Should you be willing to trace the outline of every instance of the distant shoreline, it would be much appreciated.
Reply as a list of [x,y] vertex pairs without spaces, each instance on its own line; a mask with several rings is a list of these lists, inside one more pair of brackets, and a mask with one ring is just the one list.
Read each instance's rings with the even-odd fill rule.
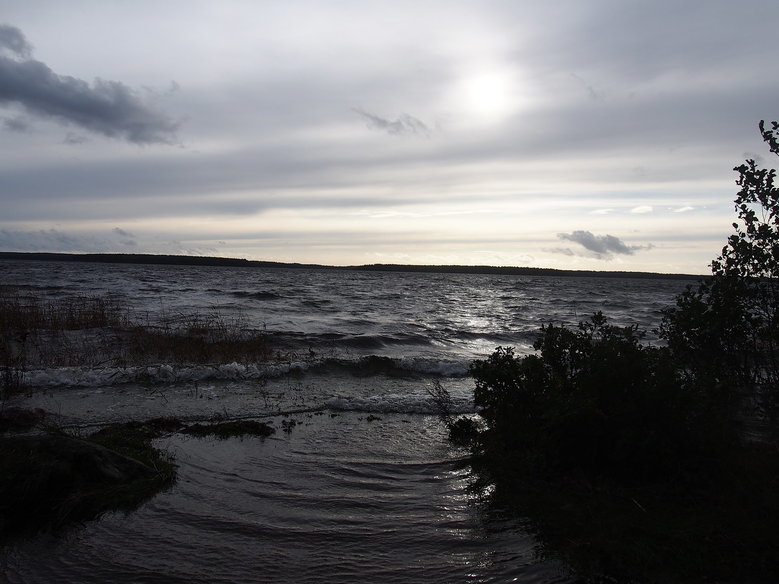
[[272,268],[288,268],[334,270],[437,273],[479,274],[574,277],[627,278],[660,279],[682,279],[699,280],[707,277],[703,275],[621,271],[569,270],[547,268],[498,266],[376,264],[352,266],[333,266],[314,264],[291,263],[205,256],[150,254],[90,253],[84,254],[45,252],[0,252],[0,260],[16,260],[72,262],[109,263],[163,265]]

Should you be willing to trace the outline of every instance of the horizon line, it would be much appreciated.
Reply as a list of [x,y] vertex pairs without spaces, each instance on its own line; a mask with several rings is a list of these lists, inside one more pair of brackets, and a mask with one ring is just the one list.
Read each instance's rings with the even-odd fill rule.
[[262,267],[324,269],[371,271],[389,271],[427,273],[467,273],[521,275],[549,275],[570,276],[583,275],[599,277],[680,278],[684,279],[705,278],[707,274],[667,273],[640,271],[569,269],[523,266],[471,265],[449,264],[400,264],[378,263],[341,266],[311,263],[286,262],[215,256],[202,256],[179,254],[100,252],[81,253],[75,252],[20,252],[0,251],[0,259],[46,261],[81,261],[95,263],[117,263],[175,265],[188,265],[234,267]]

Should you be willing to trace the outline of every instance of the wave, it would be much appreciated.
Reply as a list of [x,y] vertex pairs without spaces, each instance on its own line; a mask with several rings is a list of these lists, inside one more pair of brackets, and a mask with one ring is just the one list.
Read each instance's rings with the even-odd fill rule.
[[298,371],[305,371],[309,365],[304,361],[273,365],[247,365],[235,363],[220,365],[191,365],[183,366],[168,364],[148,366],[91,368],[83,367],[63,367],[35,370],[24,372],[22,383],[26,386],[34,388],[73,387],[96,387],[128,384],[132,383],[146,385],[164,385],[211,380],[254,380],[283,375]]
[[461,361],[419,357],[393,357],[370,355],[354,359],[332,358],[318,362],[318,367],[325,369],[341,369],[360,376],[378,375],[397,376],[432,376],[461,377],[468,374],[470,361]]
[[[401,394],[386,394],[363,397],[347,396],[336,396],[326,400],[325,404],[329,409],[342,411],[380,413],[439,414],[439,409],[434,399],[426,392],[416,391],[411,393]],[[475,408],[471,394],[459,394],[451,392],[452,402],[451,412],[455,414],[475,413]]]
[[343,335],[338,339],[330,339],[341,345],[357,349],[378,349],[386,347],[401,345],[422,346],[427,346],[432,344],[430,338],[424,335],[404,333],[393,334],[395,335],[379,334]]
[[418,377],[462,377],[468,374],[469,362],[409,357],[394,358],[373,355],[354,359],[336,358],[301,360],[267,364],[263,363],[249,364],[234,363],[217,365],[177,365],[166,363],[147,366],[117,367],[62,367],[24,371],[22,382],[26,387],[35,388],[79,387],[94,387],[130,384],[153,385],[167,385],[215,380],[252,381],[308,372],[340,371],[363,377],[376,375]]
[[318,299],[316,300],[312,299],[308,299],[300,302],[300,304],[304,306],[309,308],[313,308],[317,309],[327,307],[333,305],[333,301],[329,299]]
[[238,298],[245,298],[257,300],[275,300],[283,298],[280,295],[273,292],[263,291],[254,292],[244,291],[235,291],[231,294]]
[[[310,334],[292,331],[277,331],[270,332],[276,342],[285,343],[294,347],[342,347],[347,349],[364,350],[368,351],[391,347],[405,346],[410,347],[428,347],[436,344],[431,335],[407,332],[385,333],[386,334],[355,333],[343,331],[330,331]],[[364,328],[371,323],[367,321],[358,326],[351,322],[345,323],[356,328]]]
[[501,332],[497,331],[473,331],[462,329],[445,328],[441,331],[450,339],[468,341],[486,341],[496,344],[494,345],[512,344],[518,341],[525,342],[529,339],[533,340],[539,335],[536,327],[524,333],[521,331]]

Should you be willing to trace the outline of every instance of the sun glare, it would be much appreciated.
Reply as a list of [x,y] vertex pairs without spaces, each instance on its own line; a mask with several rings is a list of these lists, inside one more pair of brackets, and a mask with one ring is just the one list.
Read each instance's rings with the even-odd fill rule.
[[508,72],[478,72],[461,79],[455,88],[455,100],[460,111],[467,115],[480,121],[500,121],[512,112],[516,106],[512,77]]

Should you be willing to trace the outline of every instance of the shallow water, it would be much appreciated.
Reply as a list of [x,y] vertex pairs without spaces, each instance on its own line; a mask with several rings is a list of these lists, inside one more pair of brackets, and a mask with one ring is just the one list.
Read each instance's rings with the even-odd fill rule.
[[172,435],[159,442],[173,454],[180,468],[177,484],[128,515],[112,514],[56,539],[45,535],[0,551],[0,564],[8,582],[516,582],[563,583],[574,580],[557,565],[537,559],[533,537],[520,524],[493,518],[473,491],[464,453],[448,445],[427,389],[435,378],[452,393],[458,412],[473,412],[468,362],[491,352],[496,345],[509,345],[527,353],[541,323],[573,323],[599,309],[619,323],[656,328],[662,310],[684,287],[684,281],[367,273],[338,271],[0,262],[2,282],[52,297],[110,293],[152,322],[215,311],[266,331],[269,339],[291,353],[284,363],[181,368],[166,362],[141,371],[120,367],[44,369],[25,373],[32,393],[14,398],[12,404],[45,408],[60,424],[88,426],[130,419],[175,416],[191,422],[218,418],[251,418],[271,422],[278,432],[270,438],[215,440]]
[[8,582],[420,582],[566,582],[570,580],[558,566],[535,559],[533,539],[517,524],[493,521],[483,516],[468,489],[469,475],[459,453],[448,448],[434,416],[392,414],[370,422],[357,413],[345,413],[331,418],[329,414],[301,418],[292,432],[267,439],[207,440],[176,436],[163,440],[180,464],[177,485],[126,517],[112,514],[60,540],[40,538],[4,553]]

